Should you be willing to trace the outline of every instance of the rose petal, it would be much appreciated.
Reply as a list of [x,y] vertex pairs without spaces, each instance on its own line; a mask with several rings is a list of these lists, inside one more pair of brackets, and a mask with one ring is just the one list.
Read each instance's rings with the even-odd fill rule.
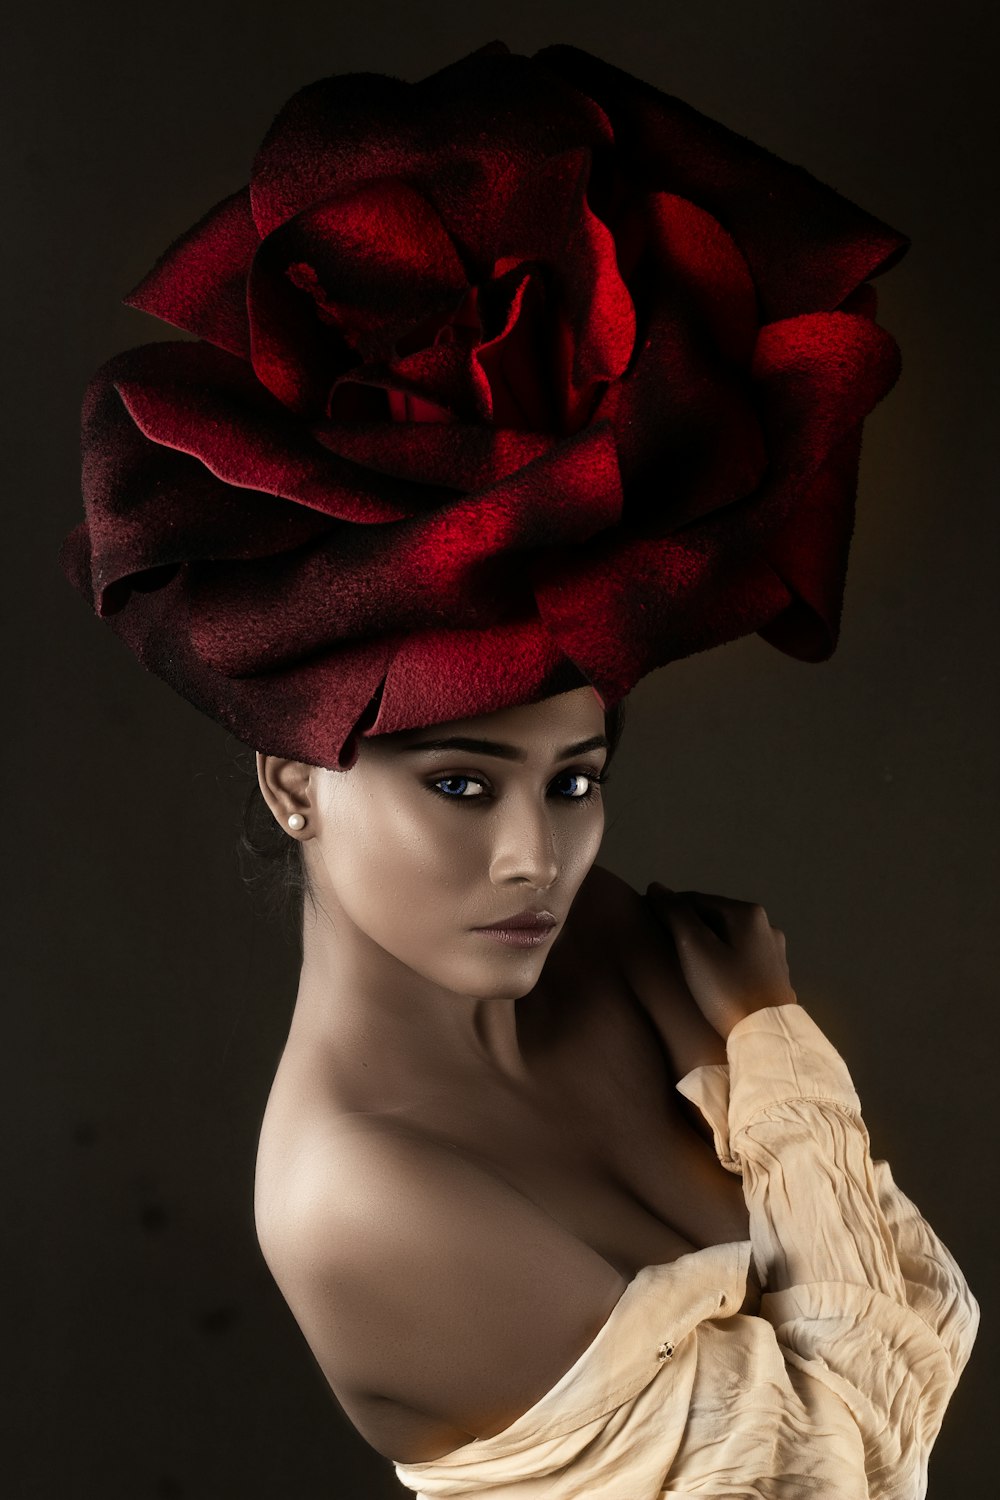
[[360,362],[389,360],[416,327],[426,330],[426,341],[433,342],[434,329],[463,304],[469,289],[464,270],[431,204],[402,181],[378,181],[306,209],[274,231],[259,248],[250,277],[249,304],[253,341],[253,365],[260,379],[292,410],[319,415],[326,410],[330,388],[339,376]]
[[563,405],[557,416],[557,431],[575,432],[590,416],[601,387],[623,374],[632,353],[636,331],[635,308],[620,275],[611,231],[593,214],[587,200],[593,154],[582,147],[553,157],[523,177],[509,203],[498,232],[496,275],[501,275],[530,261],[541,266],[552,289],[551,348],[540,349],[541,340],[535,336],[534,361],[541,357],[551,364],[551,388],[561,395]]
[[[608,701],[616,701],[653,668],[752,632],[778,614],[789,602],[789,592],[754,548],[728,539],[721,546],[692,530],[673,537],[643,539],[620,534],[615,540],[579,549],[571,559],[541,559],[531,566],[540,619],[557,643]],[[749,540],[753,527],[744,520],[741,528],[744,541]]]
[[334,527],[326,536],[280,559],[206,565],[192,573],[189,589],[192,640],[203,659],[231,676],[269,670],[334,640],[387,631],[449,624],[482,629],[531,604],[525,577],[526,554],[576,545],[610,526],[620,517],[621,499],[613,437],[607,425],[570,440],[488,491],[464,498],[433,515],[383,527]]
[[519,177],[528,166],[570,147],[610,145],[613,139],[605,114],[595,103],[525,57],[502,51],[480,49],[413,84],[374,73],[333,75],[295,93],[276,117],[255,158],[251,181],[252,210],[261,237],[302,210],[377,178],[401,177],[435,206],[472,279],[479,280],[492,267],[495,224]]
[[251,263],[260,241],[250,210],[249,189],[244,187],[211,209],[196,225],[177,238],[138,285],[124,299],[125,304],[201,336],[230,353],[246,357],[250,348],[246,304],[246,284]]
[[[330,528],[327,516],[246,488],[235,489],[215,476],[198,460],[150,441],[136,426],[121,399],[117,383],[142,373],[152,352],[158,357],[170,346],[158,345],[117,355],[98,370],[88,385],[82,412],[83,463],[82,480],[87,532],[74,543],[76,568],[82,563],[81,544],[86,541],[89,589],[97,614],[104,618],[122,608],[134,589],[156,588],[172,578],[180,564],[205,557],[256,557],[301,545]],[[184,343],[181,350],[197,350],[199,346]]]
[[353,423],[331,422],[311,428],[314,438],[330,450],[380,473],[420,482],[433,487],[442,486],[464,493],[491,486],[556,445],[559,439],[550,434],[458,422],[443,424],[414,421],[400,422],[373,421]]
[[123,404],[137,427],[155,443],[193,456],[229,485],[271,493],[340,520],[372,523],[401,519],[434,503],[426,488],[372,475],[362,467],[337,456],[313,440],[309,432],[254,382],[244,366],[230,362],[206,345],[161,343],[132,351],[130,360],[117,369],[115,382]]
[[390,395],[409,395],[439,412],[445,421],[486,422],[493,416],[489,387],[472,351],[455,344],[440,344],[388,364],[367,364],[335,380],[330,398],[330,413],[334,419],[344,419],[353,408],[345,403],[354,400],[360,386],[384,392],[382,403],[387,413],[386,429],[391,425]]
[[862,436],[861,422],[835,445],[808,487],[804,485],[782,529],[766,543],[764,557],[791,594],[787,608],[756,632],[772,646],[799,660],[813,662],[825,661],[833,654],[838,641],[853,525]]
[[287,265],[290,279],[308,289],[326,318],[363,359],[388,359],[411,330],[434,320],[444,321],[447,314],[461,305],[469,289],[464,269],[432,204],[401,180],[380,180],[305,211],[276,231],[270,240]]
[[641,181],[677,194],[708,210],[732,235],[749,264],[759,296],[763,323],[814,310],[832,310],[861,282],[890,268],[906,253],[910,240],[798,166],[790,163],[670,95],[591,54],[568,44],[555,44],[536,51],[532,62],[590,96],[608,116],[617,146]]
[[250,329],[250,356],[253,370],[262,385],[291,412],[305,418],[321,418],[326,412],[329,391],[339,376],[359,363],[356,354],[337,330],[321,321],[313,296],[288,279],[281,244],[272,236],[261,244],[251,266],[247,286],[247,304]]
[[861,421],[893,386],[901,368],[899,349],[891,335],[862,314],[837,311],[789,318],[760,329],[751,367],[773,474],[784,479],[811,479],[839,441]]
[[[611,416],[617,433],[630,523],[651,535],[660,534],[751,493],[766,471],[767,455],[749,369],[757,331],[755,297],[745,263],[728,235],[704,212],[672,194],[651,194],[633,203],[623,227],[635,265],[630,280],[642,312],[635,357],[623,380],[611,388],[594,417]],[[640,221],[646,239],[642,249],[637,248]]]
[[699,330],[710,349],[717,350],[724,359],[740,369],[746,369],[753,352],[759,324],[756,292],[747,262],[731,235],[705,210],[677,194],[660,192],[644,195],[639,208],[648,226],[648,248],[656,284],[671,288],[701,326]]
[[546,340],[546,331],[552,328],[554,315],[546,310],[547,293],[537,269],[518,266],[494,283],[491,292],[495,297],[498,289],[513,287],[513,291],[503,327],[496,336],[483,342],[474,351],[473,360],[489,396],[492,419],[495,425],[531,431],[562,434],[560,412],[554,400],[555,382],[551,359],[551,339]]
[[215,671],[192,650],[187,633],[186,581],[183,572],[154,592],[133,594],[123,608],[106,621],[145,666],[200,711],[215,719],[240,741],[267,753],[331,768],[342,768],[341,758],[353,726],[362,718],[400,643],[398,637],[387,636],[340,645],[278,673],[231,679]]
[[425,630],[412,634],[399,646],[387,673],[378,712],[366,735],[387,734],[533,702],[577,685],[579,676],[537,618],[526,618],[483,629],[449,629]]

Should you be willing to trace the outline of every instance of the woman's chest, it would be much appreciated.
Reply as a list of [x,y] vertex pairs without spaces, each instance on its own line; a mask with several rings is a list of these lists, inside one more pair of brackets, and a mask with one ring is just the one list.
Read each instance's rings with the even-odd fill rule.
[[456,1089],[409,1122],[492,1171],[630,1279],[643,1266],[662,1263],[710,1245],[749,1238],[749,1220],[740,1180],[720,1166],[712,1146],[691,1124],[656,1037],[629,994],[614,989],[608,975],[593,1004],[580,1010],[574,1041],[553,1069],[551,1087],[536,1100],[516,1105]]

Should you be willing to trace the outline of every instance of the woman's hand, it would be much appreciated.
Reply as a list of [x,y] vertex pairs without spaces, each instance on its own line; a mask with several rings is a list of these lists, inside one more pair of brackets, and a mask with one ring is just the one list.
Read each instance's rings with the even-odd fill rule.
[[769,924],[765,909],[757,904],[697,891],[672,892],[656,881],[648,887],[647,898],[652,910],[669,926],[686,983],[703,1016],[724,1040],[739,1021],[762,1008],[799,1002],[790,982],[785,953],[785,933]]

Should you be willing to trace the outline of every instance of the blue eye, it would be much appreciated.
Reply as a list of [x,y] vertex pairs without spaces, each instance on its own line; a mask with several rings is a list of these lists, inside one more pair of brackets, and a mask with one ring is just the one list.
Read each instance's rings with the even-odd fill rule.
[[[466,789],[471,786],[483,787],[485,783],[479,778],[462,775],[453,775],[428,784],[427,789],[436,796],[452,801],[487,802],[489,798],[485,791],[468,795]],[[578,784],[584,781],[588,783],[586,792],[559,796],[559,800],[576,803],[588,803],[594,800],[598,794],[597,788],[609,779],[609,773],[600,774],[590,771],[570,771],[560,773],[560,777],[567,777]],[[453,790],[438,790],[450,786]],[[455,790],[456,785],[462,789]]]
[[[460,776],[454,776],[443,778],[432,785],[432,790],[452,784],[453,789],[455,783],[464,783],[466,787],[475,784],[471,778]],[[438,793],[450,800],[458,800],[463,798],[464,793],[451,791]]]

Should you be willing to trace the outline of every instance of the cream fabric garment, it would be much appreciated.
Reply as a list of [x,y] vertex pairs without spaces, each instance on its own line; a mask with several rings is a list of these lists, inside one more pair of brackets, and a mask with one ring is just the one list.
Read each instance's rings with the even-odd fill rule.
[[[717,1245],[638,1271],[593,1342],[547,1394],[502,1433],[464,1445],[440,1460],[393,1466],[402,1484],[422,1497],[490,1495],[495,1500],[658,1500],[693,1495],[745,1500],[924,1500],[929,1454],[976,1337],[981,1311],[958,1265],[909,1198],[895,1185],[887,1161],[873,1161],[858,1098],[845,1063],[803,1006],[794,1004],[761,1009],[734,1026],[727,1041],[727,1063],[696,1067],[675,1085],[708,1120],[721,1164],[743,1178],[751,1239]],[[741,1314],[751,1255],[764,1291],[756,1314]]]

